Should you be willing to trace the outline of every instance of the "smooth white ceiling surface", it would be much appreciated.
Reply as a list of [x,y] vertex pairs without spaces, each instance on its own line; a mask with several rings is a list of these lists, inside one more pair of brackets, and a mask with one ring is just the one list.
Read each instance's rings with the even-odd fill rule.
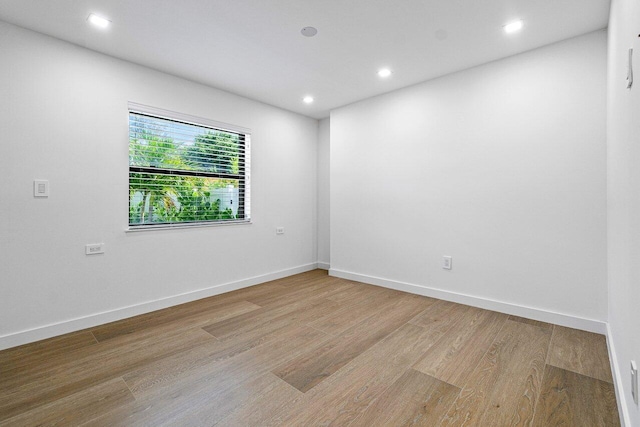
[[[56,37],[78,45],[316,118],[326,117],[331,109],[433,78],[606,27],[611,0],[1,0],[0,5],[0,20]],[[107,17],[113,24],[106,30],[97,30],[86,21],[91,12]],[[519,34],[505,35],[501,26],[516,19],[524,19],[524,28]],[[382,80],[375,74],[381,67],[388,67],[394,72],[390,78]],[[307,26],[317,27],[318,34],[311,38],[302,36],[300,30]],[[315,102],[309,106],[301,101],[305,95],[315,96]]]

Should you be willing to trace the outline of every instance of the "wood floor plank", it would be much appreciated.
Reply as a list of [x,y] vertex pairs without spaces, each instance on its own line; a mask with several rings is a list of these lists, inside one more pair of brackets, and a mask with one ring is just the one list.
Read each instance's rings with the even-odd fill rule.
[[0,378],[6,379],[10,372],[17,370],[21,368],[28,369],[33,365],[37,365],[52,358],[62,353],[70,353],[78,349],[82,349],[97,344],[97,341],[89,331],[82,331],[40,341],[6,350],[0,352]]
[[330,376],[335,372],[405,323],[424,309],[426,300],[416,296],[402,295],[392,300],[392,304],[378,305],[376,310],[369,306],[369,311],[374,314],[334,338],[327,341],[320,347],[312,348],[306,353],[282,366],[275,369],[273,373],[302,392],[306,392]]
[[[262,393],[253,395],[242,405],[214,425],[222,427],[253,426],[262,426],[266,420],[299,397],[302,393],[293,387],[278,378],[276,383],[272,389]],[[273,374],[269,373],[272,378],[276,378]]]
[[[269,308],[261,307],[260,309],[245,313],[226,320],[220,321],[204,327],[207,332],[219,339],[231,339],[235,336],[254,329],[274,320],[279,319],[292,313],[299,313],[304,312],[316,306],[329,303],[327,300],[315,300],[311,301],[301,300],[297,300],[285,305],[274,308]],[[335,301],[330,303],[335,305]]]
[[[218,416],[210,418],[211,422],[210,425],[235,427],[240,426],[260,426],[263,420],[299,396],[302,393],[270,373],[268,373],[258,379],[268,382],[266,386],[256,387],[254,392],[248,393],[246,392],[252,390],[252,386],[238,388],[237,392],[242,393],[239,397],[234,400],[239,403],[233,411],[228,411],[230,414],[219,420]],[[224,411],[218,411],[219,414]],[[182,425],[190,425],[186,423]]]
[[[256,378],[250,378],[237,384],[237,386],[222,390],[213,388],[202,393],[198,393],[190,396],[187,411],[183,410],[173,414],[169,417],[155,418],[155,426],[215,426],[239,407],[252,406],[259,402],[262,403],[265,399],[265,395],[270,396],[275,392],[281,392],[286,384],[271,375],[260,375]],[[202,402],[195,406],[194,401]],[[290,393],[290,386],[286,391]]]
[[288,302],[293,299],[297,294],[299,300],[309,296],[314,296],[314,290],[324,289],[330,281],[330,279],[320,277],[315,279],[300,281],[298,286],[282,286],[278,289],[268,293],[264,293],[253,295],[246,297],[246,300],[255,304],[262,306],[273,304],[279,302],[286,297]]
[[[257,329],[254,334],[247,334],[232,340],[212,342],[184,352],[176,353],[127,373],[124,377],[134,394],[138,397],[143,394],[149,389],[155,388],[190,375],[199,375],[198,372],[207,371],[214,364],[225,363],[232,359],[237,363],[245,358],[251,359],[258,352],[279,352],[278,346],[284,341],[300,334],[300,326],[285,319],[278,328],[268,329]],[[320,331],[303,329],[307,332],[311,331],[310,337],[315,337],[316,341],[309,341],[303,351],[320,343],[328,337]],[[293,358],[297,355],[290,354],[285,360]],[[249,354],[243,356],[244,352]]]
[[283,331],[279,330],[256,339],[240,342],[230,342],[224,343],[214,340],[185,351],[173,354],[126,373],[124,377],[132,392],[139,396],[143,394],[150,389],[161,387],[166,383],[170,383],[213,364],[222,362],[277,339]]
[[611,427],[620,425],[620,421],[617,407],[614,387],[611,383],[552,366],[547,364],[540,397],[536,410],[534,426],[544,427],[551,426],[592,426]]
[[459,388],[413,369],[407,369],[404,374],[367,408],[363,414],[353,422],[350,426],[374,427],[379,426],[433,426],[441,422],[447,411],[459,394]]
[[[290,276],[280,279],[273,281],[273,283],[276,283],[281,286],[290,287],[296,287],[305,286],[309,283],[314,283],[318,280],[329,279],[335,279],[328,275],[328,270],[317,269],[306,272]],[[339,279],[343,281],[345,279]]]
[[[147,329],[131,334],[125,335],[101,343],[67,352],[61,351],[41,363],[10,372],[9,375],[3,376],[0,386],[0,390],[9,390],[24,386],[33,382],[40,381],[50,376],[52,372],[56,373],[71,369],[75,369],[80,365],[90,367],[94,364],[99,365],[107,361],[111,363],[126,356],[135,355],[144,358],[152,356],[151,350],[160,350],[156,356],[163,356],[167,350],[179,349],[183,339],[188,347],[201,344],[208,341],[215,341],[216,339],[199,328],[191,328],[186,331],[174,324],[169,324]],[[166,341],[169,345],[163,345]]]
[[346,285],[332,278],[326,278],[322,280],[319,279],[316,283],[302,287],[295,288],[291,287],[286,287],[284,291],[262,296],[258,298],[248,298],[247,300],[253,303],[266,308],[276,308],[288,305],[297,302],[312,302],[319,299],[324,299],[334,293],[344,289]]
[[551,335],[550,330],[518,322],[506,320],[505,324],[489,350],[469,378],[465,386],[449,411],[442,424],[444,426],[505,426],[530,425],[533,420],[535,405],[539,396],[544,368]]
[[289,325],[306,325],[318,316],[336,309],[339,307],[339,303],[328,300],[319,300],[311,302],[292,303],[288,308],[282,307],[275,309],[265,309],[257,310],[253,313],[247,313],[247,316],[238,316],[238,320],[232,319],[228,322],[224,321],[204,328],[204,330],[211,334],[222,341],[241,341],[254,339],[260,336],[285,327]]
[[465,386],[467,379],[489,348],[508,317],[507,315],[491,311],[471,307],[460,316],[460,317],[441,339],[437,341],[413,367],[414,369],[461,388]]
[[438,300],[409,322],[418,326],[431,327],[442,322],[451,325],[459,320],[470,308],[470,306],[455,303],[441,300]]
[[[154,369],[159,365],[149,364],[145,369],[145,375],[126,375],[125,379],[136,397],[137,401],[111,411],[92,421],[87,425],[119,425],[134,426],[183,425],[178,421],[188,412],[200,413],[209,418],[222,419],[243,402],[234,397],[236,392],[246,396],[246,383],[264,375],[274,367],[299,354],[315,341],[323,339],[324,333],[302,326],[296,327],[292,325],[278,339],[244,352],[233,357],[210,363],[201,363],[196,367],[184,369]],[[211,406],[223,402],[223,406]],[[182,371],[176,376],[176,371]]]
[[613,383],[611,372],[605,336],[589,332],[559,326],[555,326],[548,360],[548,364],[594,378]]
[[247,300],[247,298],[268,294],[283,289],[284,284],[279,281],[273,281],[240,289],[217,295],[197,301],[205,305],[207,305],[213,302],[217,303],[222,301],[229,302],[234,302],[243,300]]
[[42,405],[0,423],[1,427],[46,426],[77,426],[94,418],[100,414],[121,406],[135,400],[125,383],[120,377],[112,380],[90,387],[48,404]]
[[396,291],[389,290],[386,292],[376,292],[370,295],[363,295],[360,299],[344,304],[343,308],[336,312],[328,314],[311,323],[310,326],[332,335],[338,335],[359,323],[383,310],[403,294]]
[[234,317],[260,308],[259,306],[243,300],[237,301],[221,301],[211,300],[206,303],[200,301],[169,308],[111,323],[90,330],[99,342],[172,322],[182,326],[188,327],[195,323],[212,323]]
[[56,353],[48,353],[48,358],[39,360],[37,365],[32,364],[19,366],[15,366],[12,370],[3,372],[3,380],[0,384],[0,390],[11,385],[13,380],[17,380],[23,383],[33,380],[38,375],[43,376],[52,367],[63,365],[70,360],[78,361],[95,359],[95,360],[130,346],[133,350],[139,346],[138,342],[146,342],[157,337],[161,337],[165,334],[175,335],[188,330],[205,326],[215,322],[261,308],[246,301],[230,302],[221,307],[216,307],[212,310],[185,317],[169,323],[161,322],[157,326],[146,325],[136,330],[128,329],[127,333],[117,334],[101,342],[97,345],[66,351],[62,349]]
[[11,381],[1,381],[2,393],[0,393],[0,420],[6,419],[40,406],[65,397],[102,382],[121,376],[125,372],[177,351],[196,346],[214,338],[201,329],[168,333],[159,337],[153,336],[120,346],[108,346],[109,343],[98,344],[104,351],[96,352],[77,360],[68,360],[49,370],[38,370],[23,381],[20,377]]
[[313,425],[348,425],[354,420],[395,381],[438,339],[446,332],[446,328],[442,328],[438,325],[431,328],[425,328],[410,324],[405,324],[328,378],[266,421],[263,425],[302,426]]
[[544,322],[525,318],[512,315],[511,315],[507,318],[510,320],[528,324],[535,326],[536,326],[547,329],[552,329],[553,325],[549,323]]
[[355,286],[352,286],[339,291],[326,298],[336,301],[356,301],[362,299],[380,292],[381,293],[388,291],[388,289],[376,286],[360,283],[348,281],[344,282]]

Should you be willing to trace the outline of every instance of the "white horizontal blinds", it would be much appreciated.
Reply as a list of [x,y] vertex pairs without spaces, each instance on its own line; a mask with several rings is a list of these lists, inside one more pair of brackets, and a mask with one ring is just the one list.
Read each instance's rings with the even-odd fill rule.
[[237,174],[239,154],[243,147],[241,143],[242,135],[240,134],[153,117],[136,113],[130,113],[130,151],[132,155],[131,164],[137,166],[149,166],[165,168],[209,172],[215,172],[223,174]]
[[196,119],[183,121],[170,118],[169,114],[164,114],[160,117],[137,109],[129,112],[129,226],[141,226],[211,222],[245,221],[249,219],[249,134],[197,124]]

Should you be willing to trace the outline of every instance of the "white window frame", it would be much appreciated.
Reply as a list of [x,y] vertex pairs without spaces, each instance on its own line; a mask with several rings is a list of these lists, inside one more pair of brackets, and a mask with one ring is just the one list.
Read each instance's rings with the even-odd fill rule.
[[[173,121],[188,125],[191,125],[240,134],[244,136],[243,141],[244,149],[243,156],[245,161],[240,164],[243,177],[238,196],[243,199],[242,206],[243,218],[228,220],[216,220],[183,222],[161,223],[131,224],[129,215],[127,231],[131,232],[164,229],[179,229],[199,227],[222,226],[251,224],[250,184],[251,180],[251,130],[248,128],[172,111],[136,103],[129,101],[127,115],[128,128],[130,129],[130,114],[139,114],[155,118]],[[193,176],[208,176],[216,179],[215,174],[179,170],[180,173],[188,174],[193,172]],[[129,162],[129,174],[145,169],[133,165]],[[131,144],[129,139],[128,146]]]

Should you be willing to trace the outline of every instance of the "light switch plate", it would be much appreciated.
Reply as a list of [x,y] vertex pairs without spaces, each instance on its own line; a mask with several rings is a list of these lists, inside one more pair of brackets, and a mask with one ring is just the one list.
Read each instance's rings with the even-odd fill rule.
[[34,197],[48,197],[49,195],[49,181],[47,180],[34,180]]
[[442,268],[444,269],[451,270],[452,268],[452,257],[450,256],[443,256],[443,261]]

